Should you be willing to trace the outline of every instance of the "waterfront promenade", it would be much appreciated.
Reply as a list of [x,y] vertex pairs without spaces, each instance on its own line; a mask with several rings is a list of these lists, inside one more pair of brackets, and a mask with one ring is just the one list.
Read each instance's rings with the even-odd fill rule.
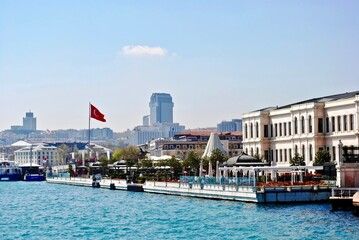
[[126,180],[110,179],[102,179],[95,182],[90,178],[61,178],[56,177],[52,178],[47,178],[48,183],[73,185],[77,186],[106,188],[108,189],[119,190],[142,191],[150,193],[184,196],[202,198],[239,201],[247,202],[260,203],[298,202],[307,202],[328,201],[330,196],[331,190],[331,186],[309,186],[301,185],[281,187],[268,187],[244,186],[240,186],[233,184],[204,184],[200,182],[171,182],[147,181],[143,184],[127,184]]

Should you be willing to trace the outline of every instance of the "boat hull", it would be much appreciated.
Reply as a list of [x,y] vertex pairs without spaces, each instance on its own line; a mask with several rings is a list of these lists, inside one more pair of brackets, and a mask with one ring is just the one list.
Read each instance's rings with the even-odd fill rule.
[[43,175],[25,175],[24,177],[24,181],[43,181],[45,180],[45,176]]
[[0,177],[0,181],[18,181],[22,180],[21,178],[21,174],[1,174]]

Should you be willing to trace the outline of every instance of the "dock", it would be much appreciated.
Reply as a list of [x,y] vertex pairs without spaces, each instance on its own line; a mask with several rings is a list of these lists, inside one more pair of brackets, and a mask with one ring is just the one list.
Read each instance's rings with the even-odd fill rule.
[[99,188],[104,188],[114,190],[119,190],[141,192],[160,194],[183,196],[192,197],[211,199],[249,202],[258,203],[278,203],[301,202],[309,202],[328,201],[332,191],[331,186],[296,186],[261,188],[254,186],[240,186],[233,184],[209,184],[195,183],[147,181],[143,184],[126,183],[126,180],[112,179],[103,179],[94,181],[90,178],[77,178],[73,177],[69,178],[47,178],[47,183],[60,184],[65,184],[79,186]]

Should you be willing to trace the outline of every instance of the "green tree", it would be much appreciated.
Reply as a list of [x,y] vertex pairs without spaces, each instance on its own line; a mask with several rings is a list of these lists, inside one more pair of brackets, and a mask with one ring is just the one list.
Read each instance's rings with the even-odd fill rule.
[[295,153],[295,154],[290,160],[290,166],[305,166],[305,163],[303,157],[301,156],[297,153]]
[[100,159],[99,159],[102,172],[102,175],[106,175],[107,170],[109,162],[107,158],[108,157],[102,156],[101,155]]
[[323,166],[325,162],[329,162],[331,161],[331,157],[329,152],[325,150],[319,150],[315,155],[315,159],[313,163],[314,166]]
[[217,148],[213,150],[210,157],[209,158],[210,163],[211,161],[212,166],[216,166],[216,162],[222,163],[228,159],[223,153],[222,151]]
[[70,175],[70,179],[73,171],[73,167],[72,164],[69,164],[68,167],[68,171]]
[[199,167],[199,165],[201,161],[201,159],[198,154],[194,151],[190,151],[187,155],[183,162],[184,167],[187,168],[188,168],[196,174]]
[[177,159],[176,160],[175,156],[172,156],[171,159],[167,160],[168,167],[169,165],[173,171],[173,174],[175,178],[178,178],[179,175],[181,175],[183,167],[182,166],[181,162]]
[[119,161],[123,159],[123,150],[121,149],[116,149],[112,155],[111,158],[111,163],[113,163],[117,161]]
[[153,168],[153,161],[151,159],[145,158],[141,160],[140,161],[140,167],[148,169]]

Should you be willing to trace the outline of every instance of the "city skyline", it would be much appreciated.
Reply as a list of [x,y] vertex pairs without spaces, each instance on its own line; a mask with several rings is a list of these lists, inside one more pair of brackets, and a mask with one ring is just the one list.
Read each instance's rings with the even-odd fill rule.
[[85,129],[88,125],[88,102],[92,103],[106,115],[106,123],[91,121],[91,128],[110,128],[117,132],[121,132],[141,124],[143,116],[148,114],[148,100],[152,93],[170,93],[174,102],[173,119],[187,128],[214,127],[222,121],[241,118],[244,113],[270,106],[282,105],[316,97],[355,91],[359,89],[359,30],[358,1],[225,1],[199,1],[193,2],[171,1],[120,1],[70,1],[52,2],[40,0],[34,1],[6,1],[0,1],[0,99],[2,112],[0,130],[10,129],[10,125],[19,124],[24,113],[30,109],[37,116],[37,129]]

